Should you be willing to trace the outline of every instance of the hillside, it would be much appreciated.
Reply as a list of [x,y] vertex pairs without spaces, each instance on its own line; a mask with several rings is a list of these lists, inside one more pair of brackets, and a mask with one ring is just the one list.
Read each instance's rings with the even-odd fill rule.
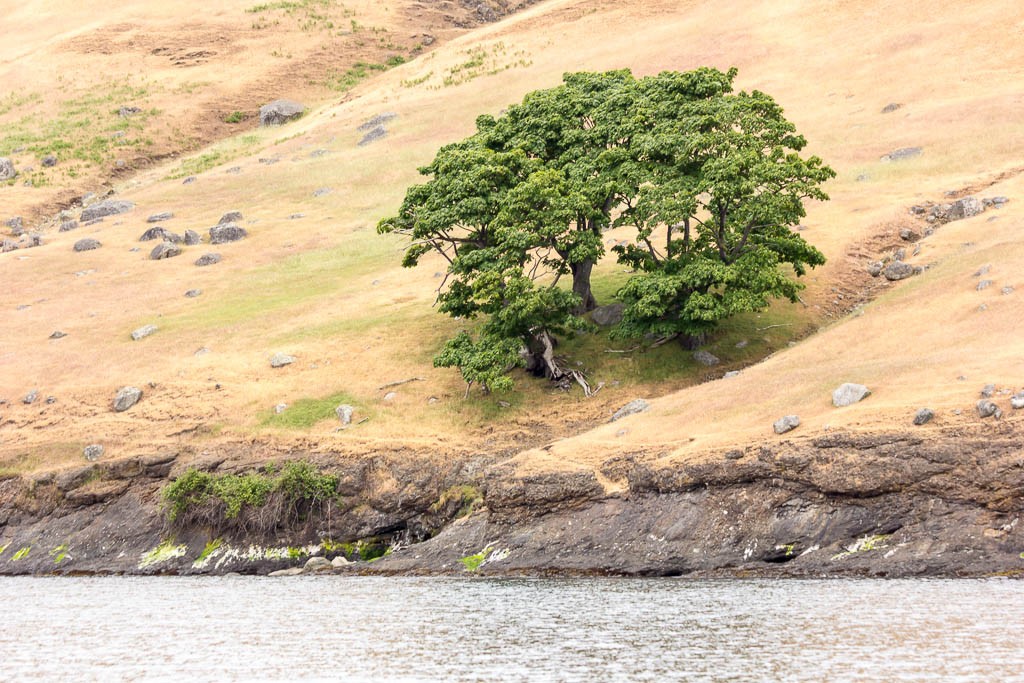
[[[163,111],[140,124],[156,150],[135,156],[112,178],[113,198],[135,202],[134,210],[60,233],[56,213],[88,187],[54,178],[44,189],[0,185],[0,219],[20,211],[42,232],[43,246],[0,254],[6,300],[0,344],[0,471],[16,476],[81,465],[84,446],[101,443],[109,460],[174,455],[176,474],[193,462],[239,470],[270,459],[304,456],[326,464],[381,457],[413,479],[419,462],[432,487],[458,483],[458,462],[489,465],[495,507],[557,509],[635,493],[674,495],[700,485],[742,486],[746,477],[790,477],[826,496],[937,495],[935,462],[943,461],[978,488],[940,499],[982,506],[969,523],[998,529],[1020,510],[1021,411],[1012,410],[1009,396],[1023,390],[1021,323],[1024,318],[1024,192],[1024,87],[1024,11],[1017,3],[989,0],[960,15],[935,2],[700,3],[546,0],[499,21],[465,31],[438,6],[411,3],[400,12],[349,3],[359,25],[385,27],[407,62],[362,76],[339,97],[309,84],[308,72],[328,73],[309,31],[283,24],[255,31],[243,2],[206,17],[203,31],[186,31],[190,8],[126,10],[86,26],[87,4],[55,23],[29,11],[14,15],[22,37],[0,53],[5,82],[43,95],[19,105],[37,117],[54,116],[63,64],[92,73],[123,73],[148,52],[125,87],[149,83],[137,106]],[[725,362],[708,370],[675,345],[630,352],[603,333],[571,341],[564,350],[605,388],[592,400],[521,376],[515,395],[465,398],[457,373],[430,367],[438,343],[460,326],[431,310],[440,264],[400,269],[401,241],[375,235],[376,221],[392,212],[438,146],[468,135],[478,114],[496,113],[531,90],[556,85],[564,71],[630,68],[638,76],[704,65],[739,68],[738,86],[769,92],[838,176],[827,188],[832,201],[809,206],[803,233],[829,260],[807,276],[802,305],[781,304],[730,323],[707,347]],[[150,214],[173,212],[160,226],[203,234],[233,209],[250,235],[238,243],[186,247],[180,258],[149,260],[153,242],[138,242]],[[931,225],[910,208],[968,197],[1009,199],[972,217]],[[278,96],[313,104],[305,117],[281,127],[255,128],[255,109]],[[868,265],[903,247],[921,274],[893,283],[868,275]],[[173,53],[217,52],[185,77],[151,37],[189,35],[170,46]],[[872,396],[848,408],[833,408],[830,392],[844,382],[865,384]],[[597,294],[607,304],[624,275],[609,257],[597,268]],[[144,398],[126,413],[110,409],[116,391],[125,384],[142,388]],[[649,411],[608,425],[612,411],[638,396],[650,400]],[[974,406],[989,383],[1003,416],[982,420]],[[383,114],[387,135],[364,144],[360,126]],[[346,42],[340,61],[386,61],[388,48],[367,56]],[[799,414],[801,427],[781,438],[771,431],[776,418]],[[355,425],[342,430],[332,411],[341,402],[355,406]],[[179,119],[193,128],[181,138],[159,132]],[[1020,538],[1015,526],[998,534],[1006,554]],[[936,413],[929,425],[914,427],[914,414],[925,406]],[[875,459],[855,457],[887,444],[904,445]],[[71,246],[89,236],[103,245],[79,254]],[[215,266],[192,265],[208,251],[223,256]],[[420,55],[422,33],[445,38]],[[135,342],[130,332],[151,323],[158,331]],[[275,353],[294,355],[294,364],[271,368]],[[737,469],[722,471],[728,451],[739,451]],[[888,153],[920,147],[915,156],[890,161]],[[28,69],[36,59],[48,62],[46,78]],[[896,468],[906,477],[874,490]],[[402,480],[375,492],[416,489]],[[245,113],[242,125],[222,122],[235,110]],[[193,93],[180,92],[185,82],[207,81]],[[900,229],[912,229],[922,239],[901,241]],[[491,537],[485,524],[468,543]],[[120,92],[102,106],[121,106]],[[291,56],[266,58],[268,48]]]

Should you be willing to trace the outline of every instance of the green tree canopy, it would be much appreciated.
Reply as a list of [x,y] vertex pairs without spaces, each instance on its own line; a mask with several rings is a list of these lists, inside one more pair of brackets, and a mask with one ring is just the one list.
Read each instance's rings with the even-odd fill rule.
[[704,68],[635,79],[629,71],[566,74],[561,86],[531,93],[497,117],[480,116],[475,135],[439,150],[433,162],[419,171],[430,180],[410,188],[397,215],[380,221],[379,232],[404,234],[411,239],[402,264],[413,267],[427,253],[438,253],[447,263],[447,276],[438,293],[440,311],[458,318],[484,317],[475,337],[466,331],[447,343],[434,364],[459,367],[469,386],[476,382],[489,390],[509,387],[508,369],[522,365],[557,380],[571,375],[587,388],[579,372],[563,370],[552,353],[557,336],[584,324],[579,316],[597,306],[591,287],[592,270],[604,254],[602,232],[612,227],[632,226],[636,238],[614,249],[619,260],[636,271],[617,296],[627,305],[619,336],[680,335],[691,341],[709,333],[719,321],[738,312],[762,310],[776,296],[795,300],[802,286],[794,277],[825,261],[823,256],[792,229],[804,215],[803,199],[827,200],[820,186],[835,174],[816,157],[799,157],[805,142],[769,95],[731,91],[736,72]]

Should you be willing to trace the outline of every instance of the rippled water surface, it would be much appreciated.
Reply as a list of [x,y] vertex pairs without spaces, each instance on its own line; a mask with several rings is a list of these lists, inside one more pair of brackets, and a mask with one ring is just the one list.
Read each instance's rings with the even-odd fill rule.
[[1002,580],[974,581],[692,581],[679,579],[477,580],[323,576],[269,579],[250,577],[169,578],[0,578],[0,680],[346,680],[433,681],[918,681],[1024,681],[1024,583]]

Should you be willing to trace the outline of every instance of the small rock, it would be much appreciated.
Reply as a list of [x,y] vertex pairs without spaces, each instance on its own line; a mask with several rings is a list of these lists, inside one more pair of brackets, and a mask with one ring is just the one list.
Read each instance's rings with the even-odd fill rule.
[[218,222],[218,225],[223,225],[231,223],[236,223],[243,220],[243,214],[237,210],[232,210],[222,215]]
[[981,280],[976,286],[976,290],[979,291],[986,289],[993,284],[993,281],[985,279],[987,280]]
[[49,337],[51,339],[59,339],[64,337],[68,335],[62,331],[58,330],[52,333]]
[[22,402],[26,405],[31,405],[38,399],[39,391],[34,389],[27,394],[23,397]]
[[383,398],[384,401],[391,401],[395,399],[398,395],[397,392],[392,391],[386,393]]
[[61,223],[59,230],[59,232],[66,232],[79,228],[79,223],[75,220],[69,220]]
[[880,159],[883,163],[887,163],[914,158],[921,155],[924,150],[920,147],[908,147],[897,149],[881,157]]
[[278,352],[273,355],[270,360],[270,364],[272,368],[280,368],[295,362],[296,358],[293,356]]
[[894,261],[884,268],[882,273],[887,280],[892,281],[896,281],[904,279],[914,275],[914,267],[909,264],[899,261]]
[[131,334],[131,338],[136,341],[138,341],[155,333],[158,329],[157,325],[149,324],[134,330]]
[[915,231],[909,228],[903,228],[899,231],[899,235],[902,240],[910,242],[915,242],[919,240],[921,236]]
[[705,350],[698,350],[693,353],[693,358],[700,364],[707,367],[711,367],[717,365],[721,362],[719,358]]
[[0,244],[0,253],[6,253],[11,252],[19,248],[17,243],[9,239],[4,238]]
[[215,226],[209,230],[210,239],[210,243],[214,245],[219,244],[237,241],[247,237],[247,231],[233,223],[226,223]]
[[991,269],[991,264],[986,264],[973,273],[973,277],[981,277],[989,273]]
[[188,246],[192,246],[200,244],[202,240],[200,234],[193,230],[189,229],[184,232],[183,240],[184,244]]
[[1009,295],[1013,293],[1015,289],[1011,286],[1004,286],[1001,290],[1001,294],[1004,295]]
[[1004,205],[1009,202],[1009,198],[1005,196],[995,196],[997,197],[987,198],[982,200],[985,206],[990,206],[994,208],[1000,208]]
[[123,412],[129,409],[137,403],[141,399],[143,394],[142,390],[136,387],[126,386],[119,389],[116,394],[113,403],[113,408],[115,412]]
[[102,246],[100,242],[93,238],[84,238],[79,240],[74,244],[73,249],[76,252],[81,252],[93,250],[100,248]]
[[210,349],[206,347],[201,347],[194,352],[194,356],[201,356],[210,353]]
[[1014,409],[1020,409],[1024,408],[1024,391],[1015,395],[1011,399],[1011,407]]
[[773,423],[773,429],[776,434],[783,434],[793,430],[800,425],[800,418],[796,415],[788,415],[779,419]]
[[335,411],[338,418],[342,425],[346,426],[351,424],[354,409],[351,405],[343,404],[337,407]]
[[240,166],[235,166],[229,168],[225,170],[225,173],[230,174],[237,174],[241,173],[241,169],[242,170]]
[[906,250],[903,248],[898,248],[893,254],[893,261],[904,261],[906,254]]
[[284,403],[280,403],[275,405],[273,409],[274,414],[281,414],[287,409],[288,405]]
[[332,567],[339,568],[351,563],[343,556],[339,555],[332,559],[331,562]]
[[994,395],[996,388],[994,384],[988,384],[983,387],[980,393],[981,398],[990,398]]
[[190,176],[185,178],[182,182],[183,185],[191,184],[195,182],[198,178],[195,176]]
[[142,110],[138,107],[134,106],[121,106],[118,111],[118,115],[122,118],[128,118],[136,114],[141,113]]
[[163,242],[152,249],[149,256],[150,260],[161,260],[175,257],[180,255],[182,252],[181,248],[176,244],[169,242]]
[[995,403],[990,400],[984,399],[977,402],[976,407],[978,414],[981,418],[995,417],[997,419],[1002,418],[1002,412]]
[[501,408],[509,408],[511,407],[511,403],[507,401],[502,400],[498,400],[497,405]]
[[740,375],[740,371],[728,371],[723,375],[723,379],[726,379],[736,377]]
[[834,407],[845,407],[858,402],[871,395],[871,391],[866,386],[853,383],[845,383],[833,391],[832,398]]
[[734,449],[727,451],[724,455],[724,457],[729,460],[738,460],[744,458],[744,452],[739,449]]
[[195,265],[201,267],[212,265],[221,262],[221,255],[218,253],[208,253],[205,254],[195,261]]
[[41,159],[41,165],[47,168],[56,166],[58,161],[57,157],[51,154],[48,154]]
[[650,406],[644,399],[635,399],[622,407],[612,415],[610,422],[614,422],[625,417],[647,411]]
[[985,209],[983,203],[973,196],[968,196],[955,201],[950,206],[946,214],[947,220],[952,221],[958,220],[974,216],[983,213]]
[[383,112],[372,117],[357,127],[359,131],[367,131],[387,123],[399,116],[393,112]]
[[52,396],[48,396],[45,400],[45,404],[49,405],[53,404],[57,401],[56,397]]
[[921,408],[915,415],[913,422],[914,425],[920,426],[929,423],[934,417],[934,411],[927,408]]
[[14,179],[18,174],[11,159],[7,157],[0,157],[0,181],[4,181]]
[[313,193],[313,197],[320,197],[325,196],[331,194],[333,190],[327,187],[323,187],[316,189]]
[[902,104],[898,103],[890,103],[884,107],[880,112],[884,114],[887,113],[891,113],[901,108]]
[[133,202],[121,200],[104,200],[83,210],[79,220],[85,222],[105,217],[124,213],[130,211],[136,207]]
[[305,217],[305,214],[301,213],[294,213],[287,216],[288,221],[289,220],[295,220],[300,219]]
[[301,117],[305,112],[305,106],[295,101],[284,99],[278,99],[262,106],[259,111],[259,126],[274,126],[283,124]]
[[368,131],[361,139],[358,143],[358,146],[362,147],[387,136],[387,130],[383,125],[379,125]]
[[104,449],[102,445],[96,444],[86,446],[83,450],[83,454],[86,460],[90,462],[93,462],[97,460],[103,455]]
[[6,220],[5,225],[12,230],[12,235],[16,237],[22,235],[24,232],[24,226],[22,216],[16,216]]
[[332,569],[333,567],[330,560],[323,557],[315,556],[317,557],[312,557],[307,560],[303,568],[307,572],[315,572]]
[[268,577],[287,577],[301,575],[305,572],[302,567],[293,567],[275,571],[268,573]]
[[883,269],[884,265],[881,261],[875,261],[868,264],[867,268],[867,272],[873,277],[878,277],[881,273]]
[[185,297],[190,298],[194,298],[199,296],[202,294],[202,290],[198,289],[191,289],[185,292]]
[[601,327],[608,327],[616,325],[622,320],[625,307],[626,305],[619,303],[596,307],[591,313],[591,318],[594,323]]
[[157,239],[166,242],[170,242],[176,244],[180,243],[184,240],[181,236],[162,227],[156,226],[146,230],[139,238],[139,241],[151,241]]
[[156,223],[166,221],[172,219],[174,216],[173,212],[161,212],[156,214],[150,215],[146,220],[147,223]]
[[735,346],[735,348],[741,349],[746,347],[749,343],[748,340],[742,340],[738,342],[737,342]]

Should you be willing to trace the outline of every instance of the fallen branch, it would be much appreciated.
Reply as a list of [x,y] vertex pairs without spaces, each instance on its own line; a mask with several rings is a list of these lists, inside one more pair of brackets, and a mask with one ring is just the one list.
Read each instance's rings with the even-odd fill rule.
[[653,349],[658,347],[678,337],[680,333],[676,333],[671,335],[664,337],[658,340],[651,344],[649,348]]
[[383,390],[403,385],[409,383],[417,381],[425,381],[425,379],[421,377],[415,377],[406,379],[386,384],[379,387],[378,390]]
[[631,353],[639,349],[641,347],[638,345],[628,349],[623,350],[615,349],[607,349],[603,352],[608,353]]
[[766,327],[760,328],[756,328],[756,331],[763,331],[775,328],[791,326],[793,325],[788,323],[786,324],[781,324],[771,325]]

